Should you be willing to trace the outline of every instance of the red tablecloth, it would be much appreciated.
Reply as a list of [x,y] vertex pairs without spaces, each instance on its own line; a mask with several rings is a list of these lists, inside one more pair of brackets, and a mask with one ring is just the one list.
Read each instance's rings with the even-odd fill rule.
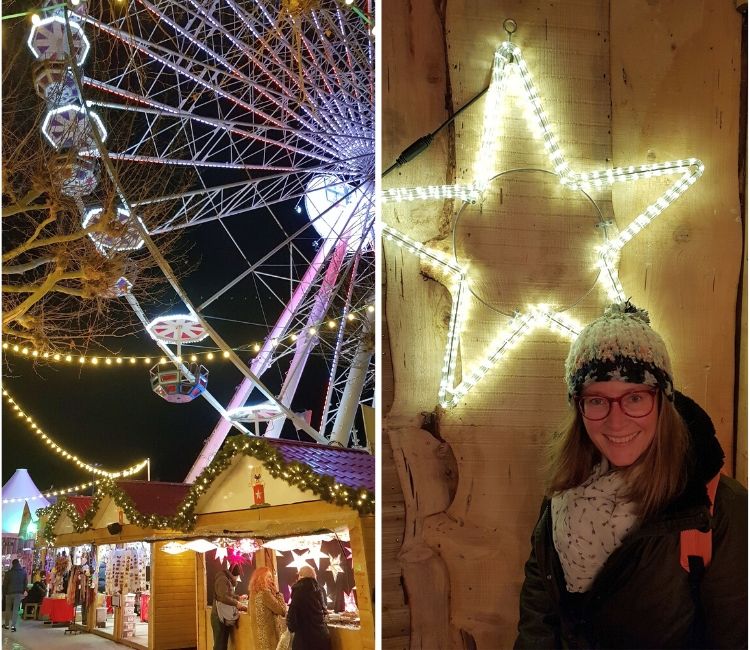
[[140,619],[143,623],[148,621],[149,601],[149,594],[142,594],[140,598]]
[[39,616],[48,616],[52,623],[67,622],[74,620],[75,616],[74,607],[64,599],[44,598],[39,609]]

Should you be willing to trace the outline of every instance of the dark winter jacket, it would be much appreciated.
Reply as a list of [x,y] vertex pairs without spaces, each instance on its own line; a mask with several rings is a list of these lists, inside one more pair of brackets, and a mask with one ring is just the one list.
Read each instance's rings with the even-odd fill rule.
[[20,566],[12,566],[6,573],[3,580],[3,593],[10,595],[15,594],[24,593],[27,589],[28,583],[28,579],[26,570]]
[[224,604],[238,606],[240,602],[235,593],[235,582],[229,570],[225,569],[216,574],[214,582],[214,599]]
[[43,581],[39,580],[32,585],[28,592],[27,596],[22,601],[22,605],[37,603],[41,603],[46,595],[46,585]]
[[[525,580],[521,591],[519,633],[514,648],[600,648],[657,649],[702,647],[713,648],[747,648],[747,490],[733,479],[722,477],[717,490],[713,517],[709,516],[706,484],[723,466],[723,455],[709,416],[690,399],[677,392],[674,404],[688,425],[691,441],[688,481],[685,491],[659,514],[647,520],[624,539],[622,545],[611,554],[587,592],[580,594],[567,593],[562,568],[553,544],[550,501],[545,498],[540,518],[533,532],[531,555],[525,567]],[[696,528],[706,530],[712,528],[712,560],[700,583],[700,601],[705,613],[705,640],[696,640],[693,626],[695,609],[686,571],[680,566],[680,531]]]
[[330,650],[331,646],[329,632],[325,622],[325,601],[322,591],[315,578],[303,578],[292,586],[292,596],[287,615],[287,628],[294,633],[292,650]]

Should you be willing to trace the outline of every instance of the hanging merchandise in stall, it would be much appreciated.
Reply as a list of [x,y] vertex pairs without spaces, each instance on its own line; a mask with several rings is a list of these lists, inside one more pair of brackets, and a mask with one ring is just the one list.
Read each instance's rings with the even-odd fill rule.
[[68,548],[55,549],[54,554],[48,555],[48,566],[51,573],[51,580],[50,589],[51,595],[65,593],[67,590],[70,572],[72,566]]
[[[98,629],[117,638],[129,639],[138,643],[148,644],[148,621],[151,556],[150,544],[140,542],[112,545],[102,545],[98,547],[97,568],[95,578],[98,594],[94,621]],[[116,613],[117,607],[122,608],[119,628]]]
[[89,610],[95,599],[96,575],[96,555],[92,546],[88,545],[73,547],[70,556],[71,567],[66,590],[66,601],[75,608],[77,621],[84,625],[87,620]]
[[217,576],[223,569],[228,568],[235,564],[240,565],[240,578],[235,588],[236,595],[247,595],[251,576],[256,568],[256,561],[255,554],[260,548],[254,539],[232,539],[220,538],[211,541],[216,547],[205,552],[206,586],[206,601],[208,606],[213,605],[214,591],[214,582]]
[[123,548],[111,547],[100,553],[99,559],[105,563],[105,591],[110,594],[142,591],[146,590],[146,569],[150,564],[150,553],[147,544],[136,543],[134,544],[125,544]]
[[[85,624],[89,610],[94,601],[95,595],[94,563],[95,553],[91,543],[77,546],[67,547],[46,547],[39,556],[39,568],[45,575],[43,582],[46,592],[40,604],[40,616],[48,618],[53,623],[64,622]],[[41,577],[37,572],[36,577]]]
[[334,533],[281,539],[267,542],[263,545],[275,551],[279,588],[287,603],[291,600],[292,587],[297,580],[297,574],[301,567],[307,565],[315,569],[318,581],[326,597],[326,606],[329,611],[339,613],[357,614],[356,591],[348,530],[338,534]]

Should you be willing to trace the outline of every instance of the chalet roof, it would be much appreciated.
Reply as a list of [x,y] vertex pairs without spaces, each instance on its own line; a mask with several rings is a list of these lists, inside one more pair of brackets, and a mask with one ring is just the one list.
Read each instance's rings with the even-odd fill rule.
[[286,462],[296,461],[306,464],[317,474],[331,476],[338,482],[352,488],[363,488],[374,491],[375,483],[375,457],[363,450],[280,439],[263,438],[263,441],[275,448],[283,457]]
[[70,496],[66,498],[74,507],[78,517],[83,518],[87,510],[90,508],[93,501],[93,497],[89,496]]
[[[211,480],[193,484],[141,481],[135,480],[103,481],[96,497],[62,497],[58,503],[45,509],[48,518],[44,534],[45,539],[53,539],[53,527],[63,512],[68,512],[74,520],[75,529],[80,532],[90,525],[102,497],[110,495],[117,505],[125,510],[130,523],[142,527],[173,528],[188,531],[195,522],[195,506],[197,498],[230,463],[237,454],[257,457],[262,460],[289,465],[298,464],[302,471],[292,472],[285,480],[291,485],[298,485],[311,490],[323,500],[346,506],[365,514],[374,512],[375,458],[365,451],[288,440],[232,436],[206,470]],[[329,480],[309,482],[310,473],[321,477],[328,476]],[[336,484],[356,489],[355,493],[338,490]]]
[[190,490],[191,485],[183,483],[153,482],[134,480],[121,480],[116,483],[124,493],[131,499],[136,510],[144,516],[155,515],[169,517],[175,514]]

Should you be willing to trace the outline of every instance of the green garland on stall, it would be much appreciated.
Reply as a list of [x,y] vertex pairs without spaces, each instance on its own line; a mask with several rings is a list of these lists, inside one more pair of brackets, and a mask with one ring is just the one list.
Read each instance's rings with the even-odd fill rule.
[[196,520],[195,509],[200,498],[210,487],[215,479],[229,466],[236,455],[241,454],[254,457],[261,461],[271,475],[303,490],[309,490],[325,501],[350,508],[362,514],[370,514],[375,512],[375,494],[364,488],[354,489],[339,483],[331,476],[318,474],[310,466],[297,461],[287,462],[276,448],[262,439],[234,436],[228,440],[213,460],[196,479],[174,516],[144,515],[138,511],[129,495],[112,479],[104,479],[99,485],[90,507],[82,518],[67,497],[63,497],[54,505],[36,510],[37,517],[48,516],[42,536],[50,544],[54,542],[54,525],[63,513],[68,514],[76,532],[81,533],[89,528],[103,496],[111,496],[118,507],[122,509],[129,522],[142,528],[171,529],[187,533],[194,528]]
[[55,524],[63,513],[67,513],[69,516],[76,532],[82,532],[88,529],[91,525],[93,518],[104,495],[102,492],[97,492],[94,496],[91,504],[82,518],[73,503],[69,501],[67,496],[61,498],[53,505],[43,508],[37,509],[36,514],[38,519],[46,515],[47,519],[42,534],[45,541],[51,544],[54,540],[55,536],[53,530]]
[[372,514],[375,510],[375,494],[364,488],[351,488],[337,482],[333,477],[316,473],[311,467],[304,463],[296,461],[287,463],[280,452],[272,445],[261,438],[238,436],[229,439],[212,461],[197,478],[185,503],[192,503],[193,508],[202,494],[208,489],[215,478],[228,467],[234,456],[239,453],[259,459],[273,477],[280,478],[289,484],[311,491],[325,501],[350,508],[362,514]]

